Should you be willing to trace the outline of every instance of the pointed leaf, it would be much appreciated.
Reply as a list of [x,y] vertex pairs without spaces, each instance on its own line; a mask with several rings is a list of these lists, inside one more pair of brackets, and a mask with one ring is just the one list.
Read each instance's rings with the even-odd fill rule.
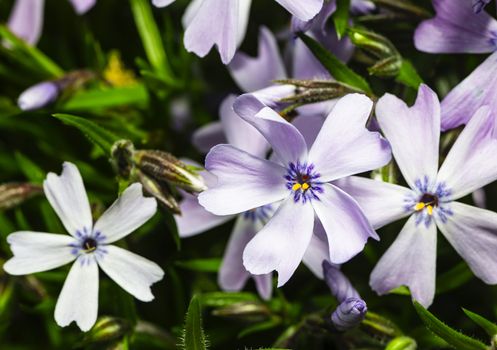
[[424,83],[421,77],[420,77],[415,68],[410,61],[406,60],[407,59],[402,59],[402,63],[398,74],[395,80],[401,83],[417,90],[420,84]]
[[472,320],[482,328],[484,329],[487,334],[491,337],[492,337],[497,334],[497,325],[494,323],[481,316],[466,309],[462,308],[465,314]]
[[344,35],[346,31],[348,26],[350,7],[350,0],[337,0],[336,5],[336,10],[332,16],[337,34],[339,40]]
[[205,334],[202,325],[201,308],[200,301],[198,296],[194,295],[190,302],[187,313],[181,341],[181,348],[184,350],[206,350],[208,346]]

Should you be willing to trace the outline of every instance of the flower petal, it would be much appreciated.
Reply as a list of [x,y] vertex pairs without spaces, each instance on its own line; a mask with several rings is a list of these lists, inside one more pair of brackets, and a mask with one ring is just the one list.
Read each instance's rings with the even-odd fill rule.
[[434,0],[433,2],[436,12],[436,17],[422,22],[416,30],[414,38],[415,45],[418,50],[434,53],[481,53],[492,52],[497,49],[497,21],[484,11],[477,14],[474,13],[471,2],[466,0]]
[[427,227],[423,224],[416,225],[416,218],[413,214],[409,219],[394,242],[382,257],[375,267],[370,278],[370,285],[378,294],[383,295],[395,288],[404,285],[409,287],[412,297],[427,308],[432,303],[435,293],[436,263],[436,225],[432,224]]
[[285,68],[281,57],[279,51],[276,40],[270,30],[263,26],[260,30],[259,36],[258,57],[252,57],[239,51],[228,66],[228,69],[232,77],[240,88],[246,92],[250,92],[270,86],[273,80],[282,79],[286,78]]
[[212,147],[221,144],[227,143],[226,137],[224,133],[223,126],[221,122],[212,122],[200,128],[195,131],[192,137],[192,143],[200,152],[204,153],[208,153]]
[[323,278],[323,271],[322,264],[324,260],[329,260],[329,247],[325,231],[320,221],[316,219],[314,226],[314,231],[309,244],[303,258],[303,262],[315,276],[321,279]]
[[325,119],[323,117],[314,115],[300,115],[292,120],[292,123],[302,135],[306,142],[308,148],[311,148],[318,134],[321,129]]
[[497,178],[497,168],[493,162],[489,160],[494,158],[497,152],[496,121],[497,116],[492,113],[487,107],[482,107],[475,114],[461,133],[447,156],[439,171],[438,178],[438,183],[445,183],[447,188],[451,191],[450,196],[451,199],[458,199],[496,180]]
[[323,6],[323,0],[275,0],[277,2],[293,15],[302,20],[307,21],[311,19],[318,14]]
[[244,249],[248,243],[255,235],[260,228],[253,220],[244,218],[243,214],[238,216],[236,222],[225,250],[221,267],[219,271],[218,282],[222,290],[227,291],[240,291],[244,286],[250,275],[243,265],[242,257]]
[[105,236],[105,243],[112,243],[124,237],[134,231],[145,223],[155,214],[157,207],[157,201],[153,198],[147,198],[143,196],[142,189],[142,185],[138,183],[134,183],[128,187],[114,203],[104,213],[95,224],[94,232],[99,232]]
[[310,241],[312,234],[314,219],[314,212],[311,206],[307,204],[295,203],[292,196],[283,202],[274,215],[266,225],[247,245],[243,253],[243,263],[246,269],[251,273],[256,275],[269,273],[274,270],[278,272],[278,287],[280,287],[288,281],[301,262]]
[[152,4],[156,7],[165,7],[169,5],[175,1],[176,0],[152,0]]
[[319,200],[315,200],[311,202],[313,207],[327,234],[329,245],[329,255],[331,263],[340,264],[346,262],[362,251],[369,237],[379,239],[376,233],[372,228],[358,204],[352,197],[335,186],[328,184],[324,184],[323,187],[324,192],[319,195]]
[[263,300],[269,300],[271,297],[273,289],[273,284],[272,273],[267,273],[269,274],[257,275],[253,275],[252,278],[254,279],[257,291],[260,296]]
[[284,177],[286,170],[277,164],[251,155],[229,145],[217,145],[208,153],[206,160],[206,169],[218,177],[218,183],[199,194],[199,203],[209,211],[217,215],[227,215],[239,213],[278,201],[289,196]]
[[414,193],[411,189],[404,187],[384,182],[356,176],[350,176],[333,183],[355,199],[374,228],[377,229],[385,225],[405,217],[412,213],[405,208],[405,200],[412,197]]
[[441,103],[442,115],[442,130],[448,130],[467,123],[480,107],[484,105],[488,105],[492,111],[497,111],[497,100],[494,93],[497,89],[497,51],[490,56],[459,84],[448,93]]
[[254,127],[239,116],[233,109],[233,105],[237,97],[234,95],[229,95],[222,103],[220,109],[220,118],[228,143],[241,150],[256,156],[264,158],[269,149],[269,145],[265,139]]
[[70,0],[70,1],[78,15],[81,15],[85,13],[91,9],[96,4],[96,0]]
[[16,0],[8,20],[8,27],[12,33],[21,38],[31,45],[36,45],[38,42],[42,32],[44,12],[45,0]]
[[8,273],[14,275],[24,275],[53,269],[66,264],[72,261],[77,257],[70,252],[73,248],[69,245],[76,241],[73,237],[66,235],[45,233],[26,231],[21,231],[10,234],[7,238],[7,242],[10,244],[14,256],[3,265],[4,270]]
[[78,258],[73,265],[66,279],[56,304],[55,311],[55,320],[59,326],[64,327],[75,321],[81,330],[86,332],[91,329],[96,321],[98,312],[98,301],[99,275],[98,266],[93,255],[85,255]]
[[150,286],[156,282],[162,280],[164,273],[162,269],[155,263],[138,255],[113,245],[105,245],[106,253],[97,259],[99,265],[104,272],[116,283],[127,292],[134,296],[138,300],[147,302],[154,299]]
[[183,199],[180,203],[181,215],[174,215],[178,231],[180,237],[185,238],[199,234],[221,225],[234,218],[230,215],[226,216],[218,216],[209,212],[198,203],[198,197],[185,193]]
[[436,177],[438,166],[438,161],[440,130],[440,105],[436,95],[427,85],[421,85],[418,91],[418,95],[415,104],[410,108],[402,100],[390,94],[385,94],[376,104],[376,116],[382,130],[391,145],[393,155],[406,181],[411,188],[416,188],[415,181],[427,176],[432,182]]
[[391,158],[390,148],[387,143],[378,132],[370,132],[366,127],[366,123],[371,111],[373,103],[367,96],[359,94],[349,94],[339,100],[325,121],[309,153],[309,162],[314,164],[321,175],[320,180],[325,182],[378,168],[388,163]]
[[296,128],[273,110],[265,105],[253,95],[249,94],[245,94],[237,98],[233,106],[235,111],[245,120],[256,128],[266,139],[270,144],[282,163],[286,165],[291,162],[305,161],[307,156],[307,147],[304,138]]
[[449,205],[453,215],[448,215],[445,223],[437,218],[437,225],[442,233],[454,248],[468,264],[474,274],[488,284],[497,284],[497,261],[495,258],[495,254],[497,247],[497,214],[491,211],[474,207],[466,204],[453,202]]
[[77,231],[86,229],[91,230],[93,221],[90,207],[82,178],[77,167],[73,164],[69,162],[64,162],[63,166],[63,170],[60,176],[50,172],[43,184],[46,197],[64,225],[69,234],[73,236],[77,236]]

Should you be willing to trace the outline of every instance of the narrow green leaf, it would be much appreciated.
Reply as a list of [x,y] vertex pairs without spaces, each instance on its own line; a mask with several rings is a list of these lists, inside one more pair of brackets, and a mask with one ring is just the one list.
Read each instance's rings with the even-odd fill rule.
[[257,323],[248,327],[244,329],[240,332],[238,334],[238,338],[242,338],[249,335],[256,333],[262,332],[276,327],[281,324],[281,319],[278,317],[273,317],[266,321]]
[[341,39],[345,33],[347,29],[348,25],[350,8],[350,0],[336,0],[336,10],[332,16],[338,38]]
[[207,340],[202,326],[201,309],[201,305],[198,297],[194,295],[190,302],[186,316],[185,325],[184,327],[180,345],[183,350],[206,350],[208,346],[207,345]]
[[484,329],[487,334],[491,337],[497,335],[497,325],[483,317],[464,308],[462,308],[465,314],[472,320],[482,328]]
[[121,106],[134,105],[143,106],[147,104],[149,99],[148,93],[145,87],[141,84],[131,85],[133,86],[103,89],[88,90],[77,94],[73,96],[60,107],[65,110],[91,110]]
[[243,302],[251,302],[259,300],[257,296],[252,293],[246,292],[212,292],[210,293],[205,293],[199,296],[201,300],[202,305],[206,307],[216,307],[214,308],[224,307]]
[[170,81],[174,80],[172,72],[169,65],[164,47],[161,38],[160,33],[154,18],[150,4],[150,0],[130,0],[133,14],[136,25],[144,47],[146,54],[151,65],[158,74],[163,78]]
[[410,61],[406,60],[407,59],[402,59],[402,63],[398,74],[395,80],[405,85],[413,88],[417,90],[420,84],[424,83],[421,77],[420,77],[415,68]]
[[18,165],[21,170],[26,178],[30,181],[37,184],[41,184],[45,178],[45,172],[41,168],[28,158],[19,152],[15,152],[15,157]]
[[414,300],[414,307],[419,316],[427,328],[443,339],[450,345],[456,349],[473,350],[488,350],[488,347],[483,343],[457,331],[442,322],[420,304]]
[[373,94],[371,89],[367,81],[348,67],[330,52],[320,45],[317,41],[302,33],[298,33],[299,36],[314,55],[337,81],[343,82],[369,95]]
[[84,118],[72,115],[66,114],[54,114],[53,116],[58,119],[62,121],[64,124],[78,128],[90,141],[101,149],[105,154],[109,154],[112,146],[119,138],[115,135],[92,121]]
[[216,273],[219,269],[221,264],[222,258],[212,258],[210,259],[199,259],[180,261],[176,261],[176,265],[182,268],[202,272],[211,272]]

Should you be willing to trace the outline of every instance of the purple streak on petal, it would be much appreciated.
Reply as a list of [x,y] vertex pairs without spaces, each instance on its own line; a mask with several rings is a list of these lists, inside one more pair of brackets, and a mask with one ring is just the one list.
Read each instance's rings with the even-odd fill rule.
[[329,256],[332,263],[339,264],[346,262],[362,251],[369,237],[379,240],[379,238],[367,220],[361,209],[355,200],[349,195],[338,188],[330,184],[323,184],[324,192],[320,195],[319,199],[311,202],[314,209],[326,232],[328,239],[330,252]]
[[436,225],[430,225],[427,227],[424,225],[416,225],[416,218],[413,214],[404,226],[399,235],[380,260],[375,267],[370,278],[370,286],[380,295],[388,294],[391,290],[403,285],[409,287],[412,297],[427,308],[432,303],[435,293],[436,257],[436,247],[437,243],[436,230]]
[[211,148],[219,144],[223,144],[227,143],[227,140],[221,122],[212,122],[200,128],[195,131],[192,137],[192,143],[200,152],[204,153],[208,153]]
[[473,116],[459,136],[446,158],[440,169],[437,180],[438,183],[444,183],[451,191],[451,199],[458,199],[496,180],[497,178],[497,168],[490,159],[494,159],[497,149],[497,115],[491,112],[487,106],[483,106]]
[[35,46],[38,42],[42,32],[45,0],[16,0],[9,17],[7,25],[10,31],[11,31],[17,36],[23,39],[28,43]]
[[300,115],[293,119],[292,124],[297,128],[304,138],[306,142],[308,148],[311,148],[324,122],[324,117],[313,115]]
[[234,95],[228,95],[222,103],[220,109],[220,117],[222,126],[227,139],[228,143],[255,156],[264,158],[269,149],[269,145],[263,136],[250,124],[241,118],[233,109],[233,105],[237,97]]
[[311,205],[295,204],[292,198],[288,198],[280,206],[272,218],[266,225],[249,243],[246,247],[243,254],[243,263],[247,270],[253,274],[267,274],[274,270],[278,271],[278,288],[286,283],[300,264],[311,239],[314,220],[314,212]]
[[449,242],[468,264],[474,274],[488,284],[497,284],[497,261],[495,258],[495,254],[497,247],[497,214],[488,210],[478,208],[458,202],[452,202],[450,205],[454,215],[449,217],[445,223],[437,221],[437,224],[440,230]]
[[257,275],[252,275],[252,277],[255,282],[256,288],[258,292],[258,293],[263,300],[268,300],[271,298],[273,287],[273,278],[272,280],[273,274],[271,273],[267,273],[269,274]]
[[360,296],[356,289],[353,287],[350,281],[343,273],[340,269],[339,266],[333,265],[329,262],[325,260],[322,264],[323,273],[325,281],[329,288],[333,296],[337,299],[338,303],[341,303],[350,298],[360,298]]
[[492,52],[497,49],[497,21],[484,11],[477,14],[474,13],[471,3],[467,0],[434,0],[433,3],[437,13],[436,17],[422,22],[416,30],[414,38],[415,45],[419,50],[432,53],[483,53]]
[[351,176],[334,182],[335,185],[353,197],[362,209],[372,226],[376,229],[410,215],[413,212],[405,209],[406,199],[417,195],[411,189],[404,187],[384,182],[356,176]]
[[[309,153],[309,163],[314,163],[321,176],[321,181],[326,182],[378,168],[389,162],[391,158],[390,148],[387,141],[377,132],[371,132],[365,127],[374,102],[364,95],[356,94],[349,94],[339,100],[325,121]],[[367,148],[368,152],[364,152]]]
[[308,21],[318,14],[323,6],[323,0],[274,0],[277,2],[293,15],[304,21]]
[[216,175],[218,180],[217,184],[199,195],[199,203],[209,211],[217,215],[226,215],[235,214],[276,202],[288,196],[288,191],[285,186],[285,169],[278,164],[253,156],[230,145],[218,145],[213,148],[206,157],[206,169]]
[[329,247],[325,231],[320,221],[319,220],[315,220],[314,228],[312,237],[308,247],[303,258],[303,262],[311,271],[317,278],[323,279],[323,271],[322,264],[324,260],[329,260]]
[[253,126],[262,134],[271,145],[282,164],[288,165],[290,162],[305,161],[307,157],[307,147],[304,138],[296,128],[273,110],[265,105],[254,96],[250,94],[244,94],[236,99],[233,107],[236,113]]
[[70,1],[78,15],[82,15],[84,14],[92,8],[93,8],[96,3],[96,0],[70,0]]
[[362,299],[351,297],[341,303],[333,313],[331,317],[332,322],[336,329],[340,331],[346,331],[356,327],[361,323],[365,316],[367,312],[367,307],[366,303]]
[[479,13],[483,10],[485,6],[491,2],[491,0],[472,0],[472,6],[474,13],[478,14]]
[[267,27],[261,27],[259,36],[258,57],[252,57],[239,51],[228,66],[228,69],[232,77],[240,88],[245,92],[250,92],[270,86],[273,80],[282,79],[286,78],[286,74],[284,64],[280,55],[276,40]]
[[45,107],[56,100],[60,93],[60,89],[58,85],[54,82],[48,81],[50,82],[42,82],[34,85],[29,88],[21,93],[19,97],[17,102],[20,109],[24,111],[34,110],[39,109]]
[[408,107],[405,102],[392,95],[387,94],[380,98],[376,106],[376,113],[377,119],[385,136],[391,144],[393,155],[407,183],[414,189],[416,180],[424,176],[432,179],[436,178],[438,167],[439,141],[440,135],[440,105],[436,95],[427,85],[421,84],[416,101],[412,107]]
[[441,104],[442,112],[442,130],[445,131],[467,123],[469,120],[481,106],[488,105],[493,112],[497,113],[497,98],[495,98],[495,91],[497,91],[497,51],[490,56],[467,77],[452,90],[448,94],[443,100]]

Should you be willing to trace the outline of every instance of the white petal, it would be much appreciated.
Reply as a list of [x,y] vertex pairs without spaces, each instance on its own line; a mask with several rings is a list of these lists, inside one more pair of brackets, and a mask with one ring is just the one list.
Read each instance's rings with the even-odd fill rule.
[[164,274],[163,270],[155,263],[138,255],[112,245],[109,245],[105,247],[107,253],[98,258],[98,263],[102,270],[122,288],[139,300],[144,301],[150,301],[154,299],[149,286],[163,278]]
[[73,236],[77,236],[77,232],[86,229],[91,231],[92,223],[92,217],[89,203],[81,176],[77,168],[74,164],[64,161],[62,174],[59,176],[53,173],[49,173],[43,184],[46,197],[57,214],[68,232]]
[[55,309],[55,320],[59,326],[64,327],[75,321],[82,331],[88,331],[94,324],[97,318],[98,308],[98,295],[99,283],[98,266],[93,255],[85,255],[80,256],[73,265],[67,277],[57,302]]
[[66,235],[55,234],[24,231],[20,231],[11,234],[7,237],[7,241],[11,246],[14,257],[7,261],[3,266],[4,270],[8,273],[14,275],[21,275],[50,270],[66,264],[74,260],[77,257],[71,253],[72,248],[70,244],[76,242],[73,237]]
[[113,204],[110,208],[106,210],[96,223],[94,228],[94,232],[101,232],[105,237],[105,242],[110,243],[114,242],[126,236],[141,226],[151,218],[156,213],[157,205],[155,198],[147,198],[142,195],[142,186],[138,183],[134,183],[125,190],[122,194]]

